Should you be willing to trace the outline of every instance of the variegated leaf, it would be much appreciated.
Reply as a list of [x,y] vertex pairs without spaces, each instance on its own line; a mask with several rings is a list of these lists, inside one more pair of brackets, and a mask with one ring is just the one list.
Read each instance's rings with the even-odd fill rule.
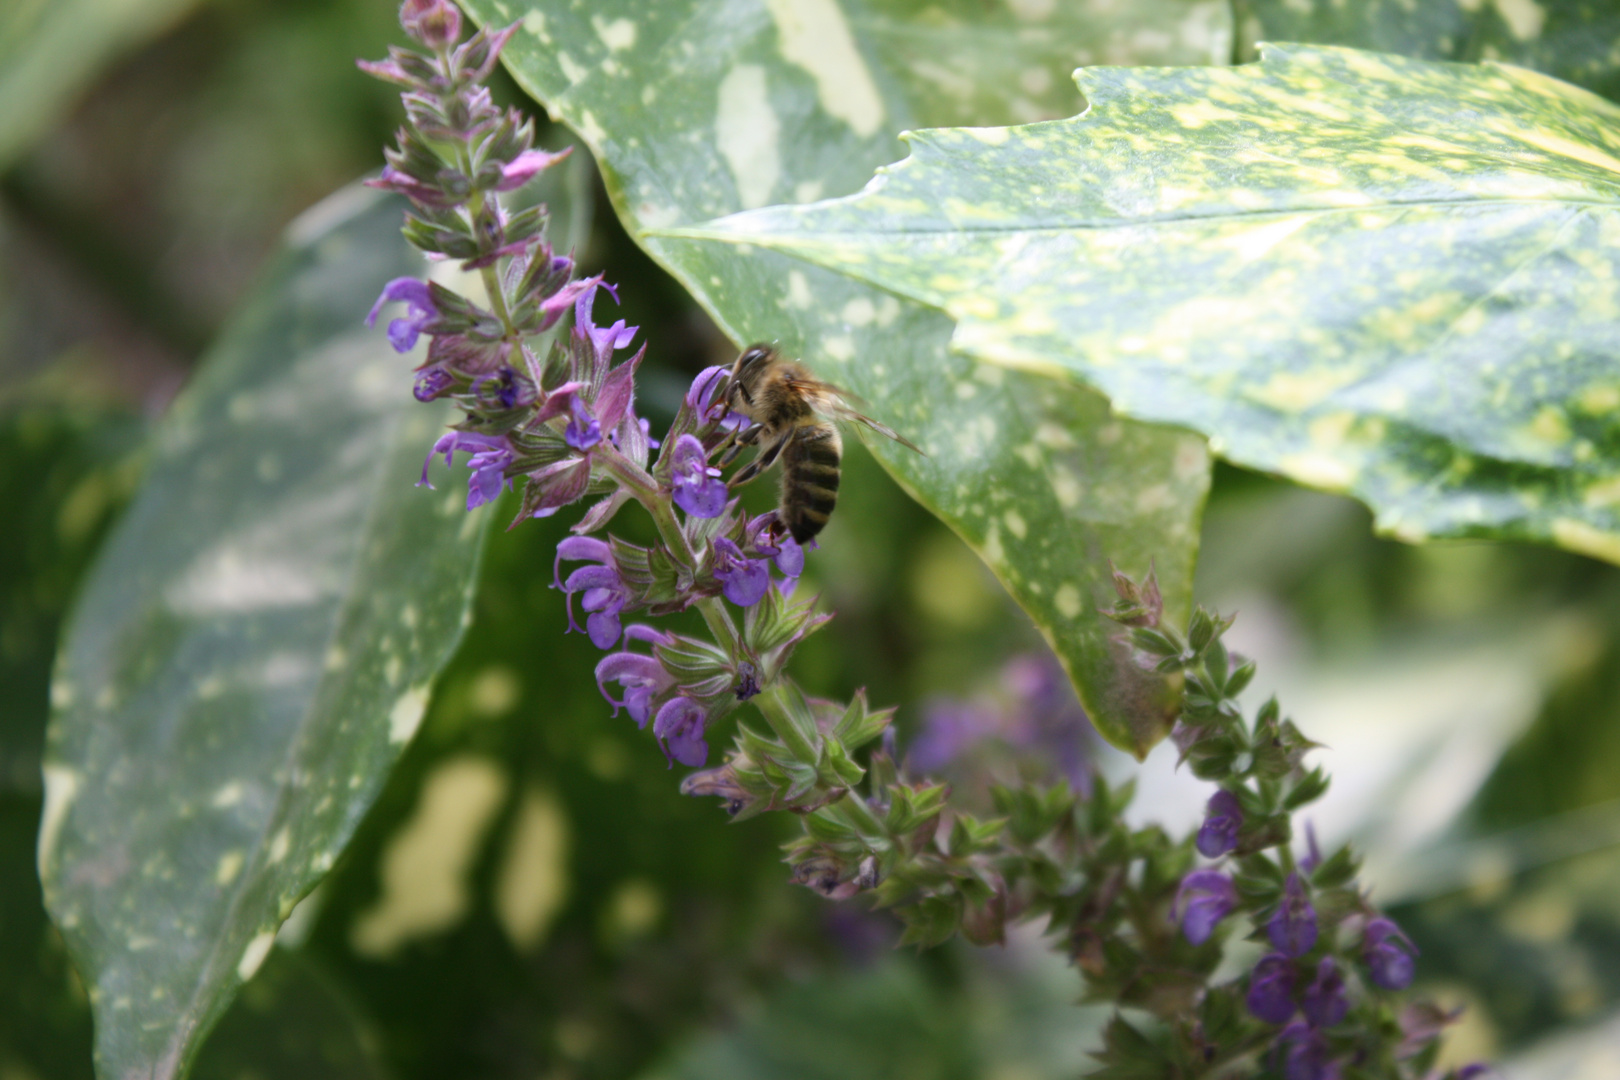
[[1403,539],[1478,537],[1540,540],[1620,562],[1620,107],[1574,87],[1519,68],[1421,62],[1344,49],[1274,46],[1261,63],[1226,69],[1085,69],[1077,75],[1092,108],[1076,119],[1012,128],[937,130],[909,136],[913,156],[849,199],[742,214],[682,234],[777,250],[941,308],[958,320],[954,346],[979,359],[1042,372],[1067,371],[1105,392],[1125,415],[1198,429],[1230,460],[1360,498],[1375,510],[1379,528]]

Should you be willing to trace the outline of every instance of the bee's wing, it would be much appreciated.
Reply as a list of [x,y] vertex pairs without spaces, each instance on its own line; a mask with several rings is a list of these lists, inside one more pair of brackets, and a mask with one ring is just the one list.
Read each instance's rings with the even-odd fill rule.
[[818,411],[836,420],[862,424],[922,455],[927,456],[919,447],[884,424],[846,405],[846,399],[863,403],[860,398],[832,384],[813,380],[789,380],[792,388],[804,394]]

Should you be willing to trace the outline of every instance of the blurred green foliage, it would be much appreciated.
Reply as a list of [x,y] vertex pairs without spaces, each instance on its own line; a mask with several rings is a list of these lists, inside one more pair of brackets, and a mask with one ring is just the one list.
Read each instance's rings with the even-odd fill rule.
[[[564,628],[559,594],[547,587],[559,524],[538,523],[491,540],[473,628],[440,685],[424,727],[329,883],[301,909],[203,1052],[198,1078],[543,1076],[550,1077],[1071,1076],[1083,1068],[1090,1029],[1071,971],[1027,966],[1027,950],[886,955],[887,923],[858,921],[786,883],[775,847],[787,825],[764,818],[732,828],[711,806],[683,800],[651,739],[604,706],[588,674],[597,653]],[[90,1076],[88,1004],[41,909],[32,856],[38,812],[37,756],[57,625],[96,543],[140,473],[139,440],[294,213],[375,164],[394,117],[392,95],[352,70],[353,56],[378,56],[395,33],[391,3],[218,0],[115,68],[0,181],[0,560],[0,1076],[59,1080]],[[1566,616],[1576,628],[1559,653],[1534,660],[1545,671],[1511,746],[1414,857],[1446,870],[1394,911],[1422,946],[1420,977],[1472,1010],[1457,1033],[1457,1055],[1515,1051],[1551,1039],[1514,1078],[1561,1077],[1613,1050],[1600,1023],[1581,1045],[1569,1033],[1620,1010],[1620,744],[1620,572],[1565,553],[1503,545],[1409,547],[1372,538],[1364,510],[1222,466],[1211,498],[1198,588],[1203,599],[1238,611],[1270,669],[1306,685],[1397,649],[1422,650]],[[801,649],[795,674],[811,689],[842,694],[864,684],[913,731],[926,695],[971,693],[1007,657],[1039,642],[975,557],[857,452],[813,576],[840,620]],[[584,258],[624,285],[625,315],[653,343],[641,404],[661,427],[690,374],[729,349],[714,327],[605,215],[600,214]]]

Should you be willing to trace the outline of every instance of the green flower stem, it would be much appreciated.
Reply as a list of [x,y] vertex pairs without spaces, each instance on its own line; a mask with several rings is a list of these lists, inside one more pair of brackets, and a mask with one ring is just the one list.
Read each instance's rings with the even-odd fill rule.
[[800,729],[784,696],[786,689],[785,681],[778,679],[776,683],[765,689],[753,699],[753,703],[777,736],[787,747],[797,761],[813,766],[817,764],[820,756],[817,749]]

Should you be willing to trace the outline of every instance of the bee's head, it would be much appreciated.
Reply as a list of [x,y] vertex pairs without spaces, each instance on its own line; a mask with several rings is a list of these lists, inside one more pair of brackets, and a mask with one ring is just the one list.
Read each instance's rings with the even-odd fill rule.
[[727,390],[728,400],[734,400],[738,396],[751,401],[751,389],[762,373],[769,369],[778,356],[776,349],[770,345],[759,343],[748,346],[739,356],[732,367]]

